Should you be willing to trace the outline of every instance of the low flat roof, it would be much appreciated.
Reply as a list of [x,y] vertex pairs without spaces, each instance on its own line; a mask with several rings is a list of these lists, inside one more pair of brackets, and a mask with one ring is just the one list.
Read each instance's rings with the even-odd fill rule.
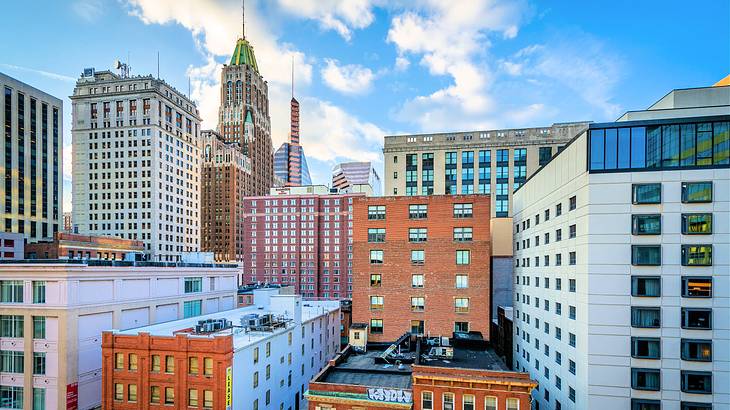
[[395,364],[375,364],[375,358],[381,355],[384,351],[373,350],[369,350],[364,354],[351,353],[345,361],[329,369],[317,382],[337,384],[357,385],[373,387],[385,387],[405,389],[411,389],[411,378],[412,370],[411,366],[407,364],[403,364],[401,369]]
[[133,261],[111,260],[87,259],[21,259],[19,260],[0,260],[0,264],[26,264],[39,265],[43,264],[50,265],[78,265],[110,267],[159,267],[182,268],[238,268],[238,265],[234,263],[194,263],[172,262]]
[[510,371],[504,363],[492,348],[482,349],[475,348],[455,347],[453,359],[423,358],[423,352],[419,365],[441,367],[501,371]]

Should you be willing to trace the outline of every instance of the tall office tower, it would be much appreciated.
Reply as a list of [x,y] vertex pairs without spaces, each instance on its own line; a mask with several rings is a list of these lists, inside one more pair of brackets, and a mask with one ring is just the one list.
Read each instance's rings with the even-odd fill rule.
[[275,175],[282,180],[284,186],[307,186],[312,184],[306,159],[303,148],[299,142],[299,102],[292,96],[290,103],[290,113],[291,111],[290,124],[291,128],[288,142],[283,143],[274,155],[274,167]]
[[480,331],[485,340],[489,339],[490,274],[489,259],[491,252],[489,225],[489,197],[484,195],[438,195],[438,196],[356,198],[354,206],[353,262],[353,302],[352,321],[369,325],[368,340],[378,342],[393,342],[406,332],[422,335],[448,336],[455,332]]
[[383,150],[385,163],[385,195],[478,194],[492,194],[492,217],[510,217],[512,192],[541,166],[548,162],[553,155],[573,137],[586,128],[587,122],[553,124],[547,127],[414,135],[386,136]]
[[22,233],[29,242],[52,238],[54,233],[59,231],[61,222],[62,174],[61,164],[62,152],[62,126],[63,104],[61,100],[26,84],[0,73],[0,88],[2,95],[0,114],[0,122],[3,128],[4,142],[1,149],[3,161],[4,184],[0,184],[0,196],[4,203],[2,217],[4,225],[3,231],[10,233]]
[[270,196],[244,197],[244,231],[243,242],[246,249],[244,253],[242,283],[261,282],[296,286],[297,293],[310,297],[338,298],[350,298],[352,294],[352,199],[365,194],[357,193],[331,193],[326,186],[303,186],[272,189]]
[[522,186],[514,196],[515,269],[514,320],[514,368],[529,371],[540,387],[533,394],[540,408],[589,409],[726,409],[730,392],[728,297],[730,276],[730,86],[674,90],[646,110],[628,112],[615,122],[592,124]]
[[335,166],[332,171],[332,187],[341,190],[357,190],[356,185],[364,187],[369,186],[370,196],[381,196],[381,180],[371,162],[349,162],[347,163],[341,163]]
[[251,177],[244,180],[244,195],[266,195],[274,184],[273,155],[273,146],[271,138],[271,122],[269,114],[268,85],[259,72],[252,45],[243,36],[238,39],[229,64],[223,67],[221,75],[221,102],[219,110],[219,118],[218,131],[226,143],[237,144],[242,153],[250,158],[251,168]]
[[215,261],[235,261],[242,260],[245,247],[241,239],[243,235],[243,194],[246,179],[251,176],[251,167],[249,158],[240,151],[237,146],[223,142],[222,136],[213,130],[203,130],[201,134],[203,150],[201,188],[201,250],[214,253]]
[[195,103],[162,80],[148,76],[117,75],[109,71],[86,69],[77,82],[72,97],[73,183],[73,232],[91,235],[108,235],[145,241],[147,259],[157,261],[178,261],[181,253],[199,250],[200,193],[199,189],[200,171],[199,125],[200,119]]

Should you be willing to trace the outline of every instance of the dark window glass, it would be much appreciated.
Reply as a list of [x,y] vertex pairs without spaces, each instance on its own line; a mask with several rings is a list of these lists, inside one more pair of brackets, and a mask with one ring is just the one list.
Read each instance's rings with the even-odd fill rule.
[[661,264],[661,245],[632,245],[632,265],[639,266],[656,266]]
[[632,234],[637,235],[657,235],[661,234],[661,214],[650,214],[648,215],[632,215]]
[[712,403],[708,403],[686,402],[682,402],[681,405],[681,410],[712,410],[713,406]]
[[646,128],[646,168],[657,168],[661,166],[661,126],[651,126]]
[[650,359],[661,359],[661,343],[659,338],[654,338],[632,337],[631,342],[631,354],[633,358]]
[[641,328],[657,328],[661,326],[661,310],[657,307],[631,307],[631,323],[632,327]]
[[675,167],[679,166],[679,125],[666,125],[662,127],[662,167]]
[[696,134],[697,134],[697,156],[696,165],[712,165],[712,123],[703,123],[701,124],[697,124]]
[[549,162],[552,156],[552,147],[540,147],[539,150],[539,165],[542,166],[548,162]]
[[658,400],[635,399],[631,399],[631,410],[661,410],[661,402]]
[[690,298],[707,298],[712,297],[712,277],[698,277],[686,276],[682,278],[682,296]]
[[685,124],[681,125],[680,132],[681,139],[680,140],[680,166],[691,166],[695,165],[696,147],[695,141],[696,135],[695,128],[695,124]]
[[712,372],[681,371],[681,392],[700,394],[712,394]]
[[632,204],[656,204],[661,203],[661,183],[653,183],[651,184],[636,184],[632,185]]
[[682,266],[712,266],[712,244],[703,244],[701,245],[682,245]]
[[618,159],[617,168],[622,169],[626,169],[630,168],[631,145],[630,138],[630,128],[618,128]]
[[631,168],[644,168],[646,165],[646,129],[643,127],[635,127],[631,129]]
[[730,134],[729,127],[730,123],[726,122],[717,122],[713,124],[714,132],[714,136],[713,163],[716,165],[723,165],[730,164]]
[[616,169],[617,161],[617,129],[614,128],[610,129],[605,129],[605,169]]
[[686,182],[682,183],[682,203],[705,203],[712,202],[712,182],[709,181],[705,182]]
[[657,297],[661,296],[661,278],[657,276],[653,277],[637,276],[632,276],[632,296],[639,297]]
[[682,360],[695,361],[705,361],[707,362],[712,361],[712,340],[690,339],[681,339],[681,356]]
[[660,391],[660,369],[641,369],[631,368],[631,375],[632,389],[641,390]]
[[682,233],[685,234],[691,235],[712,234],[712,213],[698,213],[696,214],[682,214]]
[[605,168],[604,155],[604,129],[598,130],[591,130],[590,135],[590,170],[602,170]]
[[708,308],[682,308],[681,313],[681,327],[687,329],[700,329],[707,330],[712,329],[712,309]]

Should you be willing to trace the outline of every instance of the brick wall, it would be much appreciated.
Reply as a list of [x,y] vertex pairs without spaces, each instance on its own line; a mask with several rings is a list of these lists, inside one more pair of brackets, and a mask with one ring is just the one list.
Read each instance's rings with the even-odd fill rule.
[[[353,263],[353,321],[370,324],[372,319],[383,319],[383,334],[373,333],[370,325],[369,341],[376,342],[393,341],[411,329],[411,320],[424,320],[424,334],[451,336],[456,322],[468,322],[470,331],[481,331],[485,340],[489,339],[490,273],[490,198],[485,195],[436,196],[356,198],[354,202]],[[469,218],[454,218],[453,206],[458,203],[473,203],[473,216]],[[472,227],[473,239],[469,242],[454,242],[454,227]],[[368,243],[368,228],[386,228],[385,243]],[[427,215],[426,219],[409,219],[410,204],[427,204]],[[409,228],[427,228],[426,242],[409,243]],[[384,220],[368,220],[368,206],[385,205],[386,215]],[[456,265],[456,250],[469,250],[471,259],[469,265]],[[469,299],[468,313],[456,313],[454,303],[456,297]],[[421,312],[411,311],[411,297],[425,297],[425,309]],[[411,250],[425,250],[425,262],[421,265],[412,265]],[[383,264],[375,265],[370,263],[370,250],[384,250]],[[370,296],[383,296],[383,309],[370,310]],[[456,274],[468,274],[468,288],[456,289]],[[424,274],[424,288],[412,288],[412,274]],[[381,274],[381,286],[370,286],[371,274]]]

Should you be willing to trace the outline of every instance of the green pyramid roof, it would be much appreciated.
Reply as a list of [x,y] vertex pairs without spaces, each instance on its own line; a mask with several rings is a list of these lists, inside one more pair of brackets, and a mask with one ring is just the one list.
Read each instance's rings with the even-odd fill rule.
[[253,47],[247,40],[243,38],[239,38],[236,44],[233,54],[231,58],[230,65],[247,65],[251,67],[258,74],[258,68],[253,49]]
[[244,122],[247,123],[253,123],[252,119],[251,112],[247,110],[245,120]]

